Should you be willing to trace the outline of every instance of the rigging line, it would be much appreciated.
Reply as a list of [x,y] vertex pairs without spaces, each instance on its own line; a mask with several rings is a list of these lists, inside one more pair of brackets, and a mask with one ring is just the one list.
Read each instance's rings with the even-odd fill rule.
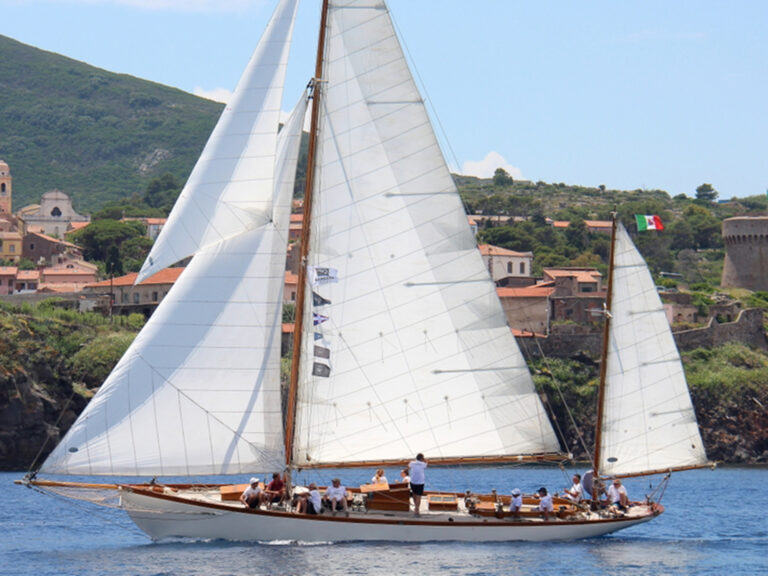
[[[545,354],[538,339],[535,339],[539,353],[549,372],[550,377],[565,409],[569,419],[576,433],[584,453],[588,456],[590,461],[593,461],[591,450],[588,448],[579,426],[578,426],[561,389],[558,381],[554,378],[551,366],[548,358]],[[562,431],[556,418],[553,419],[563,440],[565,443],[565,436]]]
[[[409,64],[415,75],[421,88],[418,92],[424,96],[424,107],[430,109],[438,125],[443,136],[444,143],[447,147],[457,169],[459,169],[460,165],[438,113],[432,102],[430,95],[413,58],[396,19],[394,15],[390,13],[390,18],[393,26],[396,31],[396,38],[407,56],[406,64]],[[468,213],[467,206],[460,197],[463,206],[466,213]],[[450,170],[446,165],[446,168],[450,176]],[[451,174],[451,181],[453,179]]]
[[[38,460],[42,454],[52,435],[47,434],[45,439],[27,471],[28,477],[30,474],[33,479],[39,469],[36,466]],[[57,419],[54,424],[54,428],[57,428],[63,417],[65,412],[76,393],[75,389],[73,388],[72,392],[62,408]]]

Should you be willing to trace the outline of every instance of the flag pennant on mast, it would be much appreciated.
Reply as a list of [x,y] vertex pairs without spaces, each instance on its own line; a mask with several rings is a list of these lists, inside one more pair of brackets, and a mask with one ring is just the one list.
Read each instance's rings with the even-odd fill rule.
[[655,230],[663,230],[664,228],[661,220],[658,215],[635,215],[638,231]]
[[313,325],[316,326],[328,320],[329,316],[325,316],[315,313],[313,313]]
[[330,282],[334,282],[338,280],[338,271],[334,268],[310,266],[308,268],[310,272],[311,284],[314,286]]
[[317,293],[313,291],[312,294],[313,302],[313,306],[321,306],[331,304],[331,301],[325,298],[324,298]]
[[314,345],[314,356],[317,357],[328,359],[330,358],[330,349],[322,346]]
[[328,365],[317,362],[313,363],[312,375],[316,376],[328,378],[330,375],[331,368]]

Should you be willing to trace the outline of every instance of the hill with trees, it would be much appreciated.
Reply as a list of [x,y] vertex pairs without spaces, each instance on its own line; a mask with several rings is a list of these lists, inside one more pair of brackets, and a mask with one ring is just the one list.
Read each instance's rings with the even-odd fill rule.
[[112,201],[143,193],[151,180],[169,173],[182,182],[187,178],[223,108],[222,104],[197,97],[179,90],[129,76],[110,72],[0,36],[0,157],[10,165],[14,180],[14,211],[24,205],[38,202],[43,193],[56,188],[69,195],[80,212],[94,212]]

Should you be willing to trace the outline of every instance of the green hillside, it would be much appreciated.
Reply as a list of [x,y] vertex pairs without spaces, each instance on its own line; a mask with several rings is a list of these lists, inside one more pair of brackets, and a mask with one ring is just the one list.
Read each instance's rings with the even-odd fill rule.
[[13,177],[13,210],[38,201],[43,193],[52,189],[59,189],[71,196],[78,211],[93,212],[112,200],[143,192],[150,180],[168,172],[185,182],[223,108],[222,104],[199,98],[179,90],[125,75],[113,73],[0,36],[0,158],[9,163]]

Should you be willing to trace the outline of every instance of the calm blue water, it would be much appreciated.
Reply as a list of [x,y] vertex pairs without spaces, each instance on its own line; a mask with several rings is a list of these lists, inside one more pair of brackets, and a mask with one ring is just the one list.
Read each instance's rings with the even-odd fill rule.
[[[667,513],[650,523],[598,539],[566,543],[524,544],[335,544],[313,545],[285,544],[234,544],[223,542],[187,542],[153,543],[120,511],[48,496],[12,484],[21,474],[0,473],[0,575],[10,575],[122,575],[153,576],[188,575],[213,576],[279,574],[397,575],[402,574],[519,575],[621,574],[627,576],[667,574],[748,575],[768,573],[768,469],[733,468],[685,472],[674,475],[663,500]],[[543,485],[556,492],[568,485],[567,475],[556,469],[522,469],[496,468],[454,471],[431,469],[428,475],[428,489],[461,489],[471,485],[483,491],[493,488],[506,492],[517,486],[528,493]],[[648,480],[626,481],[630,496],[639,498],[647,492]],[[341,476],[351,485],[367,481],[372,474],[358,471]],[[396,470],[386,470],[389,478],[396,478]],[[323,480],[331,472],[310,479]]]

